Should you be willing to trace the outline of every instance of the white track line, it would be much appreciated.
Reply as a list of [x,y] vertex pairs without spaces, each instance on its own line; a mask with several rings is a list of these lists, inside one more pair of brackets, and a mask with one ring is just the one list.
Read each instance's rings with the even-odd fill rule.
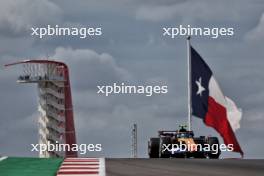
[[105,176],[105,158],[100,158],[100,162],[99,171],[99,176]]
[[7,156],[4,156],[0,158],[0,161],[2,161],[8,158]]

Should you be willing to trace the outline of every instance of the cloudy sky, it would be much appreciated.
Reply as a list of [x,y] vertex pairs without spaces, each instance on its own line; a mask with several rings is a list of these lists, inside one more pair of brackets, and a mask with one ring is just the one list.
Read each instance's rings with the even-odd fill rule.
[[[38,156],[38,153],[30,153],[30,144],[38,143],[37,120],[37,92],[36,85],[20,85],[15,82],[20,71],[17,66],[6,70],[3,65],[13,61],[34,58],[47,58],[59,60],[66,62],[70,68],[76,130],[78,143],[102,143],[104,152],[86,154],[90,156],[123,157],[131,157],[131,127],[133,123],[138,123],[138,149],[140,157],[147,157],[147,141],[149,137],[156,136],[158,130],[163,129],[174,130],[181,124],[186,123],[187,111],[187,81],[186,42],[184,37],[177,37],[173,39],[162,36],[162,28],[189,24],[195,27],[233,27],[236,35],[214,39],[207,37],[192,37],[192,44],[210,66],[223,91],[228,97],[232,98],[243,111],[241,126],[236,132],[237,137],[244,152],[246,158],[264,158],[263,146],[264,122],[264,57],[263,43],[264,39],[264,2],[260,0],[229,0],[216,2],[207,0],[194,1],[190,0],[100,0],[78,1],[62,0],[53,1],[49,0],[12,0],[8,1],[0,0],[0,7],[0,146],[0,154],[12,156]],[[103,36],[91,37],[84,39],[73,37],[48,37],[40,39],[30,35],[30,28],[47,26],[47,24],[71,27],[102,27]],[[115,82],[123,82],[134,85],[167,85],[169,93],[162,95],[157,95],[150,97],[142,95],[112,95],[108,97],[97,94],[96,86],[113,84]],[[196,135],[219,135],[213,130],[205,126],[200,119],[193,118],[193,129]],[[238,157],[238,154],[224,153],[222,157]]]

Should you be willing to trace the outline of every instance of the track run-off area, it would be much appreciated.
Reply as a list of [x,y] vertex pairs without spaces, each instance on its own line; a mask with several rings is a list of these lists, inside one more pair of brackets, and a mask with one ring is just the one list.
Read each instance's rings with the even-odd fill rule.
[[212,159],[177,159],[173,158],[167,159],[147,159],[143,158],[141,159],[129,158],[125,159],[117,158],[65,158],[67,159],[59,158],[31,158],[9,157],[0,157],[0,175],[7,176],[51,176],[61,175],[68,176],[76,176],[80,175],[85,176],[142,176],[158,176],[162,175],[171,176],[191,176],[195,175],[212,176],[228,176],[232,175],[247,176],[263,176],[264,172],[264,160],[256,159],[257,160],[247,159],[218,159],[220,160]]

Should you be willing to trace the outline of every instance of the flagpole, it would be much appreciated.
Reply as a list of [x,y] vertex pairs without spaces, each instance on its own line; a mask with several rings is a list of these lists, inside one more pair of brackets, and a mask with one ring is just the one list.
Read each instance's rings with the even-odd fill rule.
[[192,85],[191,78],[191,53],[190,38],[192,37],[188,36],[187,39],[187,52],[188,68],[188,129],[190,132],[192,128],[191,124],[192,110],[192,102],[191,95],[192,97],[191,83]]

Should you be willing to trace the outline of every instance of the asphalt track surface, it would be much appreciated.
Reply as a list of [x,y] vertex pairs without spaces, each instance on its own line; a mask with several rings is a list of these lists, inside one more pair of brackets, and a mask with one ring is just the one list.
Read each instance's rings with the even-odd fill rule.
[[259,160],[225,159],[220,160],[200,159],[106,159],[106,175],[109,176],[230,176],[234,175],[239,176],[264,176],[264,160]]

